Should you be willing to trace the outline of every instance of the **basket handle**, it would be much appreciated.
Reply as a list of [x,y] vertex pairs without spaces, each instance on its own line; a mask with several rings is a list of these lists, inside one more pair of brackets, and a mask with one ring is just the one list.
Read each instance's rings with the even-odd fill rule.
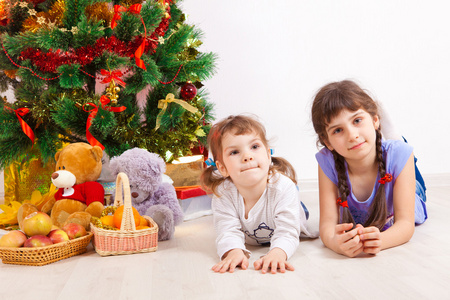
[[[134,221],[132,205],[130,188],[128,176],[125,173],[121,172],[117,175],[116,182],[116,190],[114,206],[119,207],[120,205],[124,205],[124,208],[122,217],[122,221],[120,230],[130,231],[131,230],[135,231],[136,229],[135,223]],[[124,198],[122,204],[122,197]],[[123,193],[121,192],[123,187]]]

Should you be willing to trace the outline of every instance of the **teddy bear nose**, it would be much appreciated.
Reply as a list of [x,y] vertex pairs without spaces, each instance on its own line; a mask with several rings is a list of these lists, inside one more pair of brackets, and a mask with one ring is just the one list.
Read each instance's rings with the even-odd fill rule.
[[51,178],[54,180],[59,177],[59,174],[55,172],[53,174],[52,172]]
[[140,195],[136,192],[132,192],[131,195],[133,198],[136,198]]

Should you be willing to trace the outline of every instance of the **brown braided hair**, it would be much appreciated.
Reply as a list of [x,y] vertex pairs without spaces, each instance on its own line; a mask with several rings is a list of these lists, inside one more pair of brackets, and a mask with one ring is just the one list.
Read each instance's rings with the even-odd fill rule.
[[[326,85],[319,90],[316,95],[313,102],[311,112],[313,126],[318,136],[317,145],[325,146],[328,142],[327,127],[333,118],[339,115],[343,109],[354,111],[362,108],[373,117],[378,116],[378,108],[376,102],[362,89],[354,82],[348,80],[338,82],[334,82]],[[363,226],[374,226],[382,230],[386,222],[387,212],[384,184],[380,184],[373,201],[369,209],[369,217]],[[334,150],[332,152],[338,177],[338,190],[340,198],[345,201],[349,195],[350,192],[347,181],[348,181],[345,164],[345,159]],[[379,127],[376,131],[376,160],[380,177],[383,177],[386,173],[385,163],[383,158],[381,145],[382,135]],[[341,223],[351,223],[356,224],[348,207],[342,207]]]
[[[222,139],[225,134],[231,132],[235,135],[241,135],[253,133],[257,134],[266,148],[269,149],[269,144],[266,135],[266,131],[263,125],[258,121],[250,116],[242,115],[232,115],[213,125],[208,135],[208,143],[209,149],[216,162],[221,162],[223,165],[222,144]],[[222,177],[219,172],[215,172],[214,166],[206,167],[201,176],[201,183],[204,188],[211,191],[218,196],[216,192],[217,187],[224,181],[230,179]],[[281,157],[272,157],[272,163],[269,168],[269,176],[277,172],[285,175],[291,179],[297,185],[295,168],[285,159]]]

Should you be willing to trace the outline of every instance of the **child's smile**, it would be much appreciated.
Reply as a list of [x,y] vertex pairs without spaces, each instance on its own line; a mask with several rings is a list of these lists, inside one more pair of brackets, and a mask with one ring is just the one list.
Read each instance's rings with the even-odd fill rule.
[[356,111],[344,110],[332,120],[327,128],[328,141],[327,146],[330,150],[334,150],[344,157],[348,161],[354,159],[358,160],[364,158],[370,153],[374,154],[376,137],[375,129],[379,127],[379,121],[378,116],[373,117],[368,113],[362,109]]

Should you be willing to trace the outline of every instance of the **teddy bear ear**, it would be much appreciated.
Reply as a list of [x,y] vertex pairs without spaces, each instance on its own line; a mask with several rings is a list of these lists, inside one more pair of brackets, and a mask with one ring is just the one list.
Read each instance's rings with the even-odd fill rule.
[[111,160],[110,161],[109,166],[111,172],[115,177],[119,173],[118,166],[119,165],[118,161],[118,157],[113,157],[109,159]]
[[59,152],[56,152],[55,157],[55,161],[58,161],[61,151],[57,151]]
[[103,154],[103,153],[102,149],[98,146],[94,146],[91,150],[91,151],[93,155],[96,160],[97,161],[101,161]]

